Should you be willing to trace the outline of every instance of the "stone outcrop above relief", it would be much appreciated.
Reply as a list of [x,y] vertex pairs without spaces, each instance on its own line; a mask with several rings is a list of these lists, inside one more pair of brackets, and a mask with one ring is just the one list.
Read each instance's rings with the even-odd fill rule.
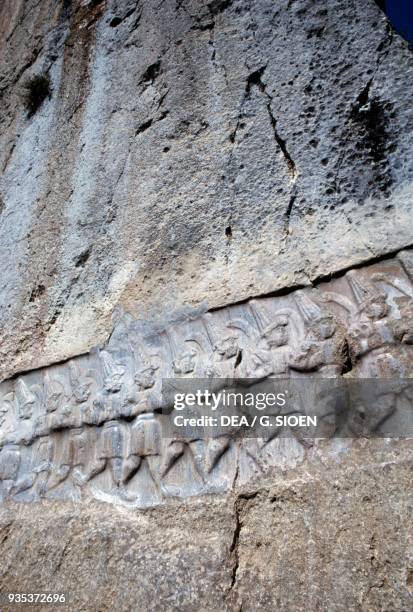
[[297,0],[162,1],[8,0],[0,8],[1,47],[0,84],[1,108],[0,165],[0,275],[1,377],[58,361],[87,351],[110,336],[112,311],[119,304],[136,318],[155,319],[164,327],[188,307],[211,309],[283,288],[310,284],[311,280],[408,246],[412,241],[411,191],[412,171],[411,138],[412,56],[406,43],[395,34],[373,0],[360,2]]
[[[404,265],[410,255],[406,250],[400,257],[349,272],[314,288],[295,291],[283,296],[258,299],[200,315],[192,314],[163,329],[150,328],[128,315],[120,316],[108,343],[90,353],[61,364],[16,377],[0,386],[0,482],[3,499],[14,497],[18,500],[93,496],[98,498],[145,506],[159,503],[166,497],[185,497],[202,493],[229,490],[271,466],[300,461],[305,454],[306,442],[294,436],[280,444],[275,435],[264,439],[238,440],[231,434],[186,439],[165,437],[161,430],[161,411],[166,408],[162,385],[165,379],[209,379],[225,385],[225,380],[280,378],[293,380],[332,379],[374,379],[409,380],[412,372],[413,342],[412,333],[413,285]],[[411,386],[400,383],[398,388],[387,390],[384,398],[375,398],[371,428],[377,428],[395,412],[395,396],[404,395],[411,411]]]

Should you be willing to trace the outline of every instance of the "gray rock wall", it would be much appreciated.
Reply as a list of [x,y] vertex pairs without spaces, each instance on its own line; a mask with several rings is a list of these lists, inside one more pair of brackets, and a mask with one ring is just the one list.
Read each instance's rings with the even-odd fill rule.
[[[392,610],[399,612],[411,609],[412,595],[411,472],[412,466],[411,443],[400,443],[392,448],[360,442],[340,463],[321,455],[309,471],[308,466],[272,477],[269,482],[240,491],[236,495],[196,499],[136,513],[103,503],[83,504],[52,502],[1,505],[0,510],[0,584],[2,592],[27,592],[34,588],[43,592],[66,592],[69,604],[61,608],[75,611],[143,610],[147,611],[172,610],[215,612],[219,610],[332,612]],[[16,607],[1,606],[8,612]],[[45,610],[51,607],[39,606],[35,610]]]
[[[339,455],[351,451],[351,437],[413,436],[411,389],[413,338],[411,334],[413,287],[403,262],[411,260],[411,251],[405,251],[397,258],[355,270],[316,288],[296,291],[284,296],[264,298],[207,313],[187,315],[184,319],[162,330],[143,326],[125,314],[119,318],[108,344],[86,355],[14,378],[0,385],[0,500],[35,501],[41,498],[81,500],[93,498],[134,507],[157,506],[173,498],[228,492],[269,472],[283,470],[311,460],[318,447],[315,438],[335,437],[337,445],[330,448]],[[258,381],[281,379],[292,399],[272,412],[281,416],[293,413],[318,415],[319,426],[314,433],[256,427],[245,439],[236,428],[204,428],[194,432],[171,426],[178,411],[167,416],[175,404],[166,381],[171,380],[175,395],[178,380],[195,385],[185,392],[207,388],[216,394],[240,379],[245,390]],[[341,383],[341,395],[350,394],[347,406],[322,399],[324,391],[313,383],[321,378],[331,383],[328,392]],[[228,414],[222,403],[216,415]],[[398,378],[397,386],[384,380]],[[192,414],[188,405],[182,415]]]
[[[123,610],[404,611],[412,608],[411,443],[407,426],[398,439],[382,438],[385,424],[411,422],[413,256],[412,251],[412,53],[372,0],[4,0],[0,6],[0,547],[0,592],[66,592],[69,610]],[[372,378],[377,392],[368,413],[355,404],[352,425],[339,439],[304,440],[292,434],[284,439],[167,439],[160,435],[161,383],[166,377],[312,380],[356,381]],[[373,433],[381,439],[349,439]],[[395,385],[383,395],[384,379]],[[12,609],[2,599],[0,610]]]
[[[168,322],[189,305],[213,308],[284,288],[305,285],[320,277],[411,244],[411,109],[412,57],[407,44],[394,33],[373,0],[313,2],[309,0],[155,1],[109,0],[105,2],[29,0],[2,4],[1,121],[1,319],[1,370],[4,376],[83,353],[110,335],[112,310],[120,304],[137,319]],[[39,73],[50,77],[50,92],[36,112],[29,114],[24,102],[27,83]]]

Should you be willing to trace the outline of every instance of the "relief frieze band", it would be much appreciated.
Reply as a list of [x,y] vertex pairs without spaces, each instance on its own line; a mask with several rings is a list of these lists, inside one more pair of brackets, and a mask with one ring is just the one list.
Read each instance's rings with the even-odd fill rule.
[[223,380],[228,379],[307,378],[410,378],[413,364],[413,283],[399,257],[383,262],[348,272],[315,288],[299,290],[283,296],[263,298],[186,318],[155,333],[143,333],[141,325],[125,315],[118,321],[107,345],[64,363],[27,373],[0,384],[0,500],[30,501],[45,498],[81,499],[90,497],[140,506],[154,505],[169,497],[184,497],[209,492],[222,492],[268,468],[296,460],[306,452],[304,442],[293,437],[281,443],[277,438],[262,446],[257,440],[237,440],[232,435],[185,440],[165,438],[161,432],[161,412],[166,409],[161,381],[173,378]]

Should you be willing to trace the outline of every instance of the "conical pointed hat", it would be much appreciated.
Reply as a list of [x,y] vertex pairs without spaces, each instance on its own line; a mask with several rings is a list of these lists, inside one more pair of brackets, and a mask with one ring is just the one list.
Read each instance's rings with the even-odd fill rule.
[[114,376],[119,376],[124,373],[124,369],[116,363],[110,353],[106,351],[102,351],[100,354],[104,376],[106,378]]
[[195,344],[200,350],[206,353],[211,350],[211,343],[207,335],[200,332],[196,331],[189,336],[185,341],[185,343]]
[[269,326],[270,322],[268,318],[262,310],[258,305],[258,300],[250,300],[249,304],[253,315],[258,327],[259,331],[261,332]]
[[302,291],[297,291],[294,297],[298,308],[305,322],[309,324],[318,320],[325,314],[321,308],[317,304],[311,300],[307,294]]
[[23,379],[18,379],[16,387],[16,394],[19,404],[26,404],[33,403],[37,400],[26,384]]
[[47,391],[47,395],[50,396],[56,394],[62,394],[64,390],[62,383],[61,383],[55,379],[51,378],[51,377],[49,372],[45,371],[44,376],[44,382],[46,386]]
[[372,291],[371,287],[369,288],[365,283],[364,285],[356,275],[355,271],[351,271],[346,274],[347,280],[354,296],[356,303],[359,305],[364,302],[369,295]]
[[80,372],[78,367],[75,361],[73,360],[72,359],[69,363],[69,375],[70,381],[72,386],[76,386],[79,384],[80,378]]
[[257,331],[252,326],[252,325],[243,319],[239,318],[235,318],[230,321],[226,326],[230,329],[237,329],[243,332],[248,338],[252,338],[257,335]]
[[346,277],[353,294],[356,302],[358,306],[362,305],[368,298],[385,296],[386,295],[375,286],[370,283],[365,281],[363,282],[354,270],[347,272]]

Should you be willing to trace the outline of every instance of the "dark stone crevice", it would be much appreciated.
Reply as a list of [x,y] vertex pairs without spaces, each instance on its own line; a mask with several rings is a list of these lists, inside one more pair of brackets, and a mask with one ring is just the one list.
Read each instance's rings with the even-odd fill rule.
[[284,224],[283,233],[285,238],[287,238],[289,234],[290,228],[290,220],[293,208],[296,200],[297,194],[295,184],[292,190],[287,208],[284,215]]
[[210,13],[212,16],[216,16],[222,13],[233,4],[233,0],[214,0],[208,4],[208,9]]
[[[334,193],[338,196],[339,202],[344,203],[350,198],[356,200],[359,205],[363,205],[364,201],[370,196],[383,197],[388,197],[393,180],[389,159],[389,154],[396,148],[391,135],[391,121],[394,117],[393,104],[389,101],[381,99],[379,95],[372,95],[373,87],[376,76],[381,66],[388,56],[393,40],[393,29],[388,22],[384,36],[376,49],[377,58],[374,70],[348,111],[348,118],[341,137],[343,151],[337,162],[334,177],[326,191],[327,194]],[[340,178],[343,165],[347,161],[349,165],[357,163],[360,167],[360,173],[355,173],[352,177]],[[348,217],[350,224],[352,218]]]
[[[225,602],[232,606],[234,602],[232,600],[233,592],[237,582],[240,563],[240,557],[239,548],[241,532],[243,527],[245,510],[249,502],[257,497],[261,493],[269,493],[264,489],[254,491],[240,494],[235,498],[233,507],[234,525],[232,540],[229,549],[230,573],[230,584],[225,595]],[[237,609],[242,610],[242,602]]]
[[286,142],[280,135],[277,130],[277,121],[272,110],[272,97],[268,92],[265,85],[262,80],[262,77],[267,66],[264,66],[250,74],[247,80],[245,94],[248,97],[253,86],[256,86],[259,90],[266,98],[266,106],[272,128],[274,139],[278,146],[282,152],[287,165],[289,175],[295,180],[296,174],[296,165],[288,150]]
[[[234,130],[230,133],[229,138],[230,142],[234,145],[237,137],[238,131],[243,125],[242,121],[244,114],[244,107],[251,94],[252,89],[255,85],[265,98],[265,104],[272,130],[274,141],[282,153],[287,167],[287,171],[294,184],[297,176],[296,164],[289,152],[286,141],[280,135],[277,128],[277,120],[272,109],[272,97],[268,92],[266,86],[261,80],[266,68],[266,64],[249,75],[247,79],[243,97],[241,101],[236,124]],[[228,162],[230,165],[233,155],[233,149],[232,147]],[[289,210],[288,217],[291,212],[292,205],[291,198],[288,207]]]
[[135,132],[135,136],[137,136],[145,131],[150,128],[153,124],[163,120],[169,113],[169,111],[165,111],[161,113],[161,115],[157,118],[151,118],[146,121],[139,126],[138,127]]
[[148,66],[141,78],[139,84],[146,83],[153,83],[155,79],[159,76],[161,69],[161,62],[159,59],[158,61]]
[[230,584],[225,596],[225,600],[227,603],[231,599],[232,593],[237,581],[237,575],[239,568],[239,542],[242,526],[241,515],[242,497],[240,496],[235,499],[233,512],[234,514],[234,527],[232,541],[229,550],[229,558],[231,570],[230,571]]
[[25,91],[24,100],[28,115],[29,118],[33,116],[40,108],[45,100],[51,98],[52,92],[50,78],[47,74],[38,74],[28,80],[25,86]]

